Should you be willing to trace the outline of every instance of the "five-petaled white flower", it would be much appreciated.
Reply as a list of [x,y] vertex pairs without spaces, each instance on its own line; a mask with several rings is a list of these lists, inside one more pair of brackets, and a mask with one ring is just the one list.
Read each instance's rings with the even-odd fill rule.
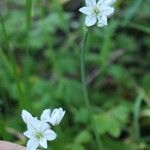
[[44,110],[41,116],[41,120],[49,123],[53,125],[54,126],[58,125],[61,121],[65,114],[65,110],[64,112],[62,108],[57,108],[59,109],[54,109],[51,113],[51,110],[49,109]]
[[86,7],[81,7],[79,11],[85,14],[86,16],[87,14],[85,21],[86,26],[92,26],[97,23],[98,28],[99,27],[102,27],[107,25],[107,17],[111,16],[114,12],[114,8],[112,7],[111,7],[115,2],[117,0],[99,0],[97,3],[96,0],[86,0]]
[[50,129],[50,125],[47,123],[37,119],[37,118],[32,116],[30,113],[25,110],[23,110],[21,115],[24,121],[27,125],[27,131],[24,132],[24,135],[30,139],[27,144],[27,150],[35,150],[40,146],[44,148],[47,148],[47,141],[51,141],[55,140],[57,136],[55,132],[54,131]]

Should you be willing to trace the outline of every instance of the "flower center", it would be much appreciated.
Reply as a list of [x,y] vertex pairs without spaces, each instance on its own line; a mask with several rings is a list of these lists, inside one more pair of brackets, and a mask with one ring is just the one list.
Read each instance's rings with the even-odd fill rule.
[[35,137],[38,139],[42,138],[44,136],[42,132],[36,132]]
[[100,12],[97,6],[96,5],[93,9],[93,14],[97,16],[98,16]]

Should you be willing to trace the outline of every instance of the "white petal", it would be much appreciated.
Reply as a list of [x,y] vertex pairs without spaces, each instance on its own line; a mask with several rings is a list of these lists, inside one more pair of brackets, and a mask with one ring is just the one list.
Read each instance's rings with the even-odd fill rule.
[[42,122],[43,121],[41,121],[36,118],[29,118],[31,119],[27,122],[27,126],[28,130],[33,130],[31,131],[39,130],[40,126],[41,128]]
[[51,113],[51,110],[49,109],[45,109],[47,110],[44,110],[41,116],[41,121],[48,122],[49,122]]
[[35,139],[30,139],[27,144],[27,150],[36,150],[37,149],[39,145],[39,141],[38,140],[34,138]]
[[90,15],[92,13],[90,8],[88,7],[83,7],[79,9],[80,12],[86,14],[86,15]]
[[22,114],[21,115],[23,120],[27,125],[27,122],[31,119],[29,118],[33,118],[33,117],[28,111],[24,110],[22,110]]
[[91,26],[95,24],[97,20],[97,18],[93,15],[88,15],[85,20],[86,27],[87,26]]
[[106,26],[107,24],[107,17],[105,16],[100,17],[98,18],[98,22],[97,26],[100,27]]
[[109,16],[113,14],[114,12],[114,8],[107,6],[102,6],[100,7],[101,13],[102,15]]
[[39,130],[43,132],[44,131],[50,128],[50,125],[48,123],[42,122],[40,127]]
[[41,124],[39,124],[40,122],[41,121],[36,118],[38,117],[33,117],[28,111],[24,110],[23,110],[21,115],[24,121],[27,125],[28,130],[33,131],[37,128],[39,128],[37,127]]
[[115,0],[99,0],[98,3],[100,5],[106,5],[111,6],[117,1]]
[[106,0],[100,0],[96,3],[99,5],[103,5],[104,4]]
[[28,130],[23,133],[26,137],[31,138],[35,137],[34,136],[33,131],[32,130]]
[[65,112],[65,110],[64,112],[62,108],[58,108],[60,109],[54,109],[51,115],[50,123],[55,126],[56,125],[58,125],[61,121],[64,116]]
[[42,147],[46,149],[47,147],[47,143],[46,139],[42,138],[43,139],[40,139],[39,143]]
[[65,114],[65,110],[64,112],[62,108],[59,109],[61,110],[59,116],[59,120],[58,125],[60,123]]
[[54,131],[50,130],[46,130],[45,133],[45,137],[48,141],[52,141],[56,139],[57,135]]
[[55,115],[51,117],[50,122],[53,126],[54,126],[58,125],[58,117],[59,116]]
[[96,5],[96,0],[86,0],[86,4],[88,7],[92,7]]
[[111,6],[117,1],[115,0],[106,0],[105,4],[109,6]]

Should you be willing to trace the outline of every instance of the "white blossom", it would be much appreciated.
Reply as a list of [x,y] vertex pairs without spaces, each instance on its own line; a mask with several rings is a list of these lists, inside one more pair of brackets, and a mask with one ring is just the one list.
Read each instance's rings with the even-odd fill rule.
[[51,113],[51,110],[49,109],[44,110],[41,116],[41,120],[45,122],[47,122],[53,125],[54,126],[58,125],[61,121],[65,114],[65,110],[64,112],[62,108],[60,108],[56,109],[58,108],[54,109]]
[[95,0],[86,0],[86,6],[81,8],[80,9],[79,11],[85,14],[86,16],[87,14],[85,21],[86,26],[92,26],[96,24],[96,22],[98,27],[102,27],[107,25],[107,17],[111,16],[114,12],[114,8],[112,6],[115,2],[117,0],[99,0],[98,2]]
[[37,118],[32,116],[30,113],[25,110],[23,110],[22,113],[22,117],[24,121],[27,125],[27,131],[23,133],[25,134],[24,135],[29,138],[29,141],[27,143],[27,150],[35,150],[40,146],[46,149],[47,147],[47,141],[53,141],[57,137],[56,133],[52,130],[50,129],[50,125],[47,123],[37,119]]

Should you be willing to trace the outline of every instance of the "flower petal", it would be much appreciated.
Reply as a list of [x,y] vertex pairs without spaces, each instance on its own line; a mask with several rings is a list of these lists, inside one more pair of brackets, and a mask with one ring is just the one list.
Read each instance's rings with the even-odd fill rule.
[[107,6],[102,6],[100,7],[101,13],[101,15],[108,16],[112,15],[114,12],[114,8]]
[[30,139],[27,144],[27,150],[36,150],[37,149],[39,145],[39,141],[37,139],[33,138],[34,139]]
[[95,24],[97,20],[97,18],[93,15],[88,15],[85,20],[86,27],[87,26],[91,26]]
[[117,1],[115,0],[107,0],[106,3],[106,5],[111,6]]
[[33,131],[37,130],[41,127],[42,121],[41,121],[36,118],[30,118],[30,120],[28,120],[27,125],[28,130],[32,130]]
[[97,26],[100,27],[106,26],[107,24],[107,17],[105,16],[100,17],[98,18],[98,22]]
[[106,0],[100,0],[96,3],[99,5],[103,5],[104,4]]
[[43,139],[40,139],[39,143],[42,147],[46,149],[47,147],[47,142],[45,138],[41,138]]
[[115,0],[99,0],[98,3],[100,5],[106,5],[111,6],[117,1]]
[[96,5],[96,0],[86,0],[86,4],[88,7],[92,7]]
[[40,124],[38,123],[42,122],[36,118],[38,117],[33,117],[28,111],[24,110],[23,110],[21,115],[22,117],[22,118],[27,125],[28,130],[33,130],[31,131],[35,130],[36,127],[37,129]]
[[50,130],[46,130],[45,133],[45,137],[48,141],[52,141],[56,139],[57,135],[54,131]]
[[41,132],[42,130],[42,132],[50,128],[50,125],[48,123],[42,122],[40,128],[39,128]]
[[64,116],[65,114],[65,110],[64,112],[62,108],[58,108],[60,109],[54,109],[51,115],[51,118],[49,122],[54,126],[59,124]]
[[51,110],[49,109],[45,109],[47,110],[44,110],[41,116],[41,121],[48,122],[49,122],[51,113]]
[[27,125],[27,122],[31,119],[29,118],[33,118],[33,117],[28,111],[24,110],[22,110],[22,114],[21,115],[23,120]]
[[26,137],[31,138],[35,137],[34,136],[33,132],[34,133],[32,130],[28,130],[23,133]]
[[79,9],[80,12],[86,14],[86,15],[90,15],[92,13],[90,8],[88,7],[83,7]]

